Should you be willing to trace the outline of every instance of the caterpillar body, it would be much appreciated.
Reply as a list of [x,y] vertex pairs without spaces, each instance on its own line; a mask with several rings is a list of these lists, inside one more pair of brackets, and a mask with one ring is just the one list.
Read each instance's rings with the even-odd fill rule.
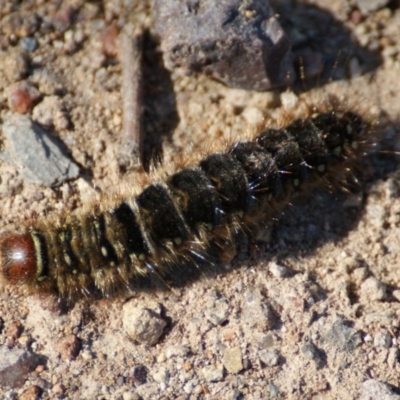
[[201,270],[202,266],[216,259],[222,262],[230,260],[235,254],[235,237],[243,233],[250,234],[271,221],[280,209],[298,193],[320,185],[332,186],[338,175],[348,170],[360,152],[370,125],[366,123],[355,112],[337,111],[314,112],[311,116],[294,120],[285,127],[265,130],[248,140],[233,143],[224,151],[209,154],[191,165],[183,167],[165,177],[148,183],[137,194],[116,200],[110,206],[94,205],[89,212],[66,218],[60,217],[52,221],[38,221],[21,233],[6,233],[0,239],[1,278],[4,282],[19,285],[24,284],[33,291],[50,292],[69,300],[98,291],[105,296],[113,295],[122,288],[147,287],[149,282],[156,277],[167,283],[178,275]]

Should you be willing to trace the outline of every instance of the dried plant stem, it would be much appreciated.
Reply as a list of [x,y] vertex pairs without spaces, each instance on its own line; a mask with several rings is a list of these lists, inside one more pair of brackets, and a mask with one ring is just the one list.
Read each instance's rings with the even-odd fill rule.
[[140,169],[142,165],[142,149],[143,137],[142,114],[142,43],[143,39],[142,35],[142,31],[138,31],[131,37],[124,31],[122,31],[119,38],[119,58],[122,65],[122,83],[121,87],[123,107],[123,129],[121,137],[121,145],[118,157],[118,163],[122,172],[133,170]]

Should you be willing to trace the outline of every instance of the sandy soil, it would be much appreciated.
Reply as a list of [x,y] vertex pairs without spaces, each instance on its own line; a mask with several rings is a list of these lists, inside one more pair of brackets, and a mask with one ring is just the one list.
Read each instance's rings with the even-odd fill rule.
[[[349,194],[316,192],[294,203],[275,219],[269,244],[244,250],[226,273],[216,273],[180,288],[164,292],[140,293],[112,300],[82,301],[66,310],[55,300],[26,295],[19,289],[4,286],[0,296],[1,346],[42,356],[34,370],[23,374],[22,382],[12,387],[0,386],[0,398],[137,399],[197,399],[357,399],[364,391],[362,383],[371,378],[400,388],[399,339],[400,294],[399,261],[400,253],[398,160],[393,152],[398,149],[400,89],[400,11],[395,5],[362,15],[354,2],[320,0],[304,6],[283,1],[280,10],[285,27],[292,33],[297,56],[303,54],[305,46],[294,41],[300,32],[309,37],[310,47],[328,61],[340,60],[337,68],[329,69],[328,75],[337,79],[313,88],[308,82],[301,98],[316,102],[335,94],[348,108],[361,106],[369,116],[381,118],[383,143],[363,162],[359,188]],[[121,69],[117,58],[105,56],[102,46],[106,26],[143,23],[151,28],[150,8],[144,1],[137,5],[115,0],[101,2],[64,1],[59,9],[44,1],[24,2],[0,1],[0,17],[4,22],[15,9],[24,18],[16,23],[20,28],[14,36],[7,33],[7,25],[2,25],[0,68],[0,117],[3,121],[10,116],[7,89],[22,77],[8,63],[20,50],[23,37],[36,37],[37,49],[25,52],[31,65],[24,78],[35,85],[43,97],[56,95],[62,103],[60,110],[68,121],[67,127],[51,114],[54,133],[67,145],[74,160],[81,166],[81,177],[56,189],[29,184],[16,168],[0,162],[0,230],[14,229],[32,217],[44,218],[51,213],[69,213],[106,192],[135,181],[135,177],[119,176],[116,159],[122,126]],[[162,151],[166,165],[177,154],[201,151],[205,137],[223,141],[255,129],[273,119],[282,108],[281,93],[258,93],[229,88],[203,77],[183,77],[162,67],[156,45],[149,38],[146,43],[144,76],[146,153]],[[127,305],[159,311],[167,324],[158,343],[150,347],[130,340],[125,329]],[[321,15],[335,19],[328,27],[316,21]]]

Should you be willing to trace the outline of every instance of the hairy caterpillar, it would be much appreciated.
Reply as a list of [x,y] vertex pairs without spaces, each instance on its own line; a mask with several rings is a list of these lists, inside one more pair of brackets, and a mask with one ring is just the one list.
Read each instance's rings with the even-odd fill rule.
[[200,270],[203,263],[210,263],[213,255],[219,260],[231,259],[235,254],[235,237],[243,233],[250,234],[263,226],[300,191],[323,185],[330,187],[364,150],[364,144],[371,126],[356,113],[340,110],[320,112],[313,111],[309,117],[294,120],[285,127],[265,130],[249,140],[235,142],[224,151],[209,154],[188,166],[148,181],[139,192],[122,199],[117,199],[105,206],[95,204],[89,212],[48,221],[39,221],[21,233],[4,234],[0,240],[0,265],[3,281],[13,284],[25,284],[34,291],[55,293],[60,297],[71,300],[98,290],[105,296],[114,294],[122,288],[145,287],[152,278],[157,277],[167,283],[178,275]]

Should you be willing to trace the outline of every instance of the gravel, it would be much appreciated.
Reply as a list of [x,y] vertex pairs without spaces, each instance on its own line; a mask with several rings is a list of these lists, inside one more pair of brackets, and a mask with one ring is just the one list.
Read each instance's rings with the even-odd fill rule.
[[[41,95],[23,115],[36,125],[32,112],[46,97],[69,123],[57,126],[57,113],[44,111],[42,123],[49,123],[47,132],[64,142],[74,161],[80,166],[79,177],[53,188],[22,179],[23,170],[0,161],[0,233],[20,229],[34,219],[46,219],[57,213],[67,218],[81,206],[89,209],[102,200],[98,193],[111,193],[117,198],[147,184],[146,175],[119,176],[117,159],[122,128],[121,65],[113,41],[118,30],[129,25],[148,27],[144,48],[144,120],[146,149],[162,151],[167,175],[172,159],[186,153],[201,154],[271,124],[280,126],[293,118],[293,112],[309,111],[331,99],[342,108],[360,111],[376,120],[380,145],[373,138],[370,148],[376,154],[354,163],[357,185],[339,178],[331,190],[308,190],[283,211],[274,212],[258,242],[245,243],[227,272],[211,267],[200,271],[201,278],[167,290],[135,291],[117,299],[88,299],[66,306],[55,298],[46,301],[38,294],[26,294],[22,288],[1,287],[0,301],[0,347],[12,353],[38,356],[38,363],[27,370],[16,368],[21,377],[13,387],[0,385],[0,398],[142,399],[155,398],[253,399],[274,398],[352,399],[398,395],[400,311],[396,291],[400,286],[398,267],[400,259],[398,157],[390,151],[398,148],[398,124],[400,45],[400,11],[393,3],[364,14],[355,1],[271,2],[290,41],[298,64],[300,54],[305,62],[304,75],[318,81],[314,90],[305,79],[296,95],[285,89],[285,95],[236,89],[207,78],[202,72],[187,77],[181,70],[164,68],[162,49],[154,39],[156,35],[150,2],[127,2],[108,0],[101,2],[18,2],[6,0],[0,9],[0,118],[2,149],[11,150],[3,128],[12,115],[6,89],[22,81],[36,88]],[[137,333],[143,321],[159,327],[143,333],[143,344],[132,338],[125,327],[131,325]],[[68,339],[82,347],[63,359],[58,347]],[[235,351],[236,373],[231,373],[223,363],[228,350]],[[288,276],[275,275],[268,269],[272,261],[291,270]],[[4,18],[15,13],[27,18],[13,17],[13,30],[3,31]],[[328,70],[328,85],[317,75],[327,63],[335,66],[334,72]],[[23,38],[35,38],[36,49],[25,47]],[[305,349],[311,360],[300,349],[309,342],[318,350]],[[365,380],[373,378],[372,390]],[[134,318],[136,308],[140,318]]]

